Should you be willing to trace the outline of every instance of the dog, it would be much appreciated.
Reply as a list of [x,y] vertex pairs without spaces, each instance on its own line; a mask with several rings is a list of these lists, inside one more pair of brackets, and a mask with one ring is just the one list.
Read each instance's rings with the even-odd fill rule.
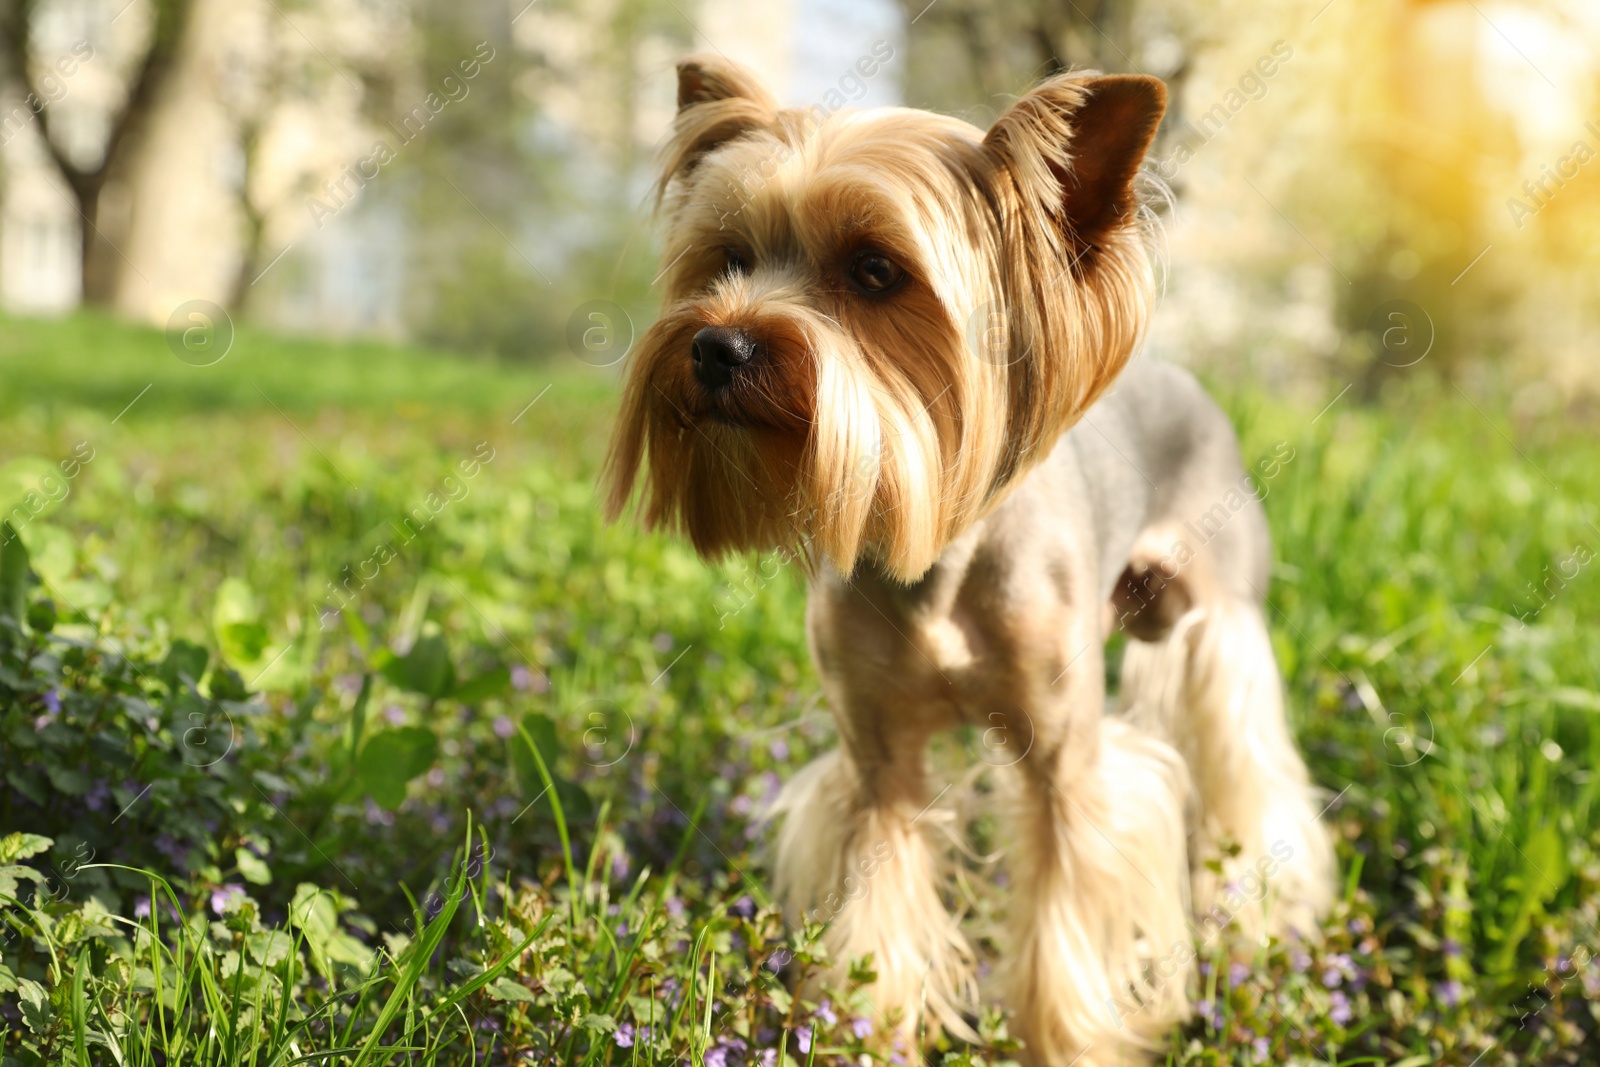
[[[1019,97],[986,132],[955,118],[912,109],[782,110],[752,73],[719,57],[680,62],[676,110],[656,194],[666,227],[663,313],[637,344],[602,480],[609,519],[635,506],[643,526],[679,532],[705,557],[787,547],[807,563],[807,631],[840,744],[787,782],[776,806],[775,886],[790,922],[827,917],[826,942],[838,967],[871,956],[873,1000],[902,1044],[939,1029],[970,1039],[978,994],[974,953],[941,888],[941,851],[929,840],[927,747],[935,733],[970,726],[1007,738],[1007,943],[997,986],[1033,1064],[1141,1063],[1188,1007],[1197,925],[1234,923],[1253,936],[1314,932],[1331,899],[1335,864],[1314,788],[1289,732],[1263,609],[1271,552],[1263,508],[1248,488],[1231,424],[1188,373],[1137,353],[1155,300],[1152,227],[1139,169],[1165,110],[1166,88],[1153,77],[1062,73]],[[1118,706],[1107,713],[1104,642],[1115,628],[1128,632]]]

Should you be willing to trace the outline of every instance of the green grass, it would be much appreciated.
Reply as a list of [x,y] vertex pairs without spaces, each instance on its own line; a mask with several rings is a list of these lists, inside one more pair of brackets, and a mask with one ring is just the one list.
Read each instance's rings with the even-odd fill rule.
[[[330,405],[373,411],[447,405],[465,411],[482,412],[525,403],[550,381],[550,370],[362,340],[342,342],[289,338],[240,327],[224,354],[211,363],[215,348],[179,359],[183,344],[160,329],[134,326],[90,312],[58,320],[0,317],[0,379],[8,386],[0,396],[0,409],[8,413],[86,406],[114,416],[149,386],[133,410],[143,416],[269,409],[303,412]],[[591,390],[585,397],[592,404],[599,396]],[[224,343],[221,331],[214,343]]]
[[[614,405],[612,377],[576,363],[518,367],[374,344],[330,345],[243,333],[214,368],[181,364],[158,332],[78,316],[54,324],[8,319],[0,330],[0,488],[16,497],[86,443],[94,455],[39,513],[10,511],[35,578],[21,582],[15,549],[0,560],[0,611],[29,617],[0,631],[0,835],[0,877],[2,1054],[15,1063],[742,1063],[781,1046],[786,1062],[838,1062],[877,1052],[884,1027],[860,992],[866,962],[822,1004],[790,997],[792,975],[825,965],[813,930],[786,932],[767,898],[760,810],[778,782],[833,742],[804,643],[801,577],[754,559],[707,567],[682,545],[598,521],[592,485]],[[1269,610],[1298,734],[1331,805],[1346,889],[1321,945],[1204,943],[1199,1016],[1171,1039],[1169,1063],[1592,1063],[1600,1002],[1600,840],[1594,816],[1600,748],[1600,584],[1574,554],[1599,551],[1600,444],[1590,429],[1556,420],[1511,422],[1507,388],[1471,393],[1417,376],[1371,407],[1288,403],[1223,385],[1250,458],[1295,449],[1266,499],[1279,554]],[[995,1015],[980,1047],[934,1049],[933,1062],[999,1062],[1017,1053]],[[963,883],[980,928],[997,909],[985,868]]]

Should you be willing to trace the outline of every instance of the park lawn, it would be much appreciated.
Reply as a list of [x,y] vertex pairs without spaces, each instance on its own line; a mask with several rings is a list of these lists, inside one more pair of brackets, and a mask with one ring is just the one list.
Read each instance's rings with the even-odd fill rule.
[[[80,316],[0,322],[0,490],[17,496],[69,467],[40,513],[11,511],[32,577],[13,546],[0,567],[0,613],[27,616],[0,635],[0,920],[0,1001],[7,1063],[634,1063],[855,1062],[886,1029],[859,991],[869,962],[821,1002],[792,999],[784,977],[824,963],[813,929],[786,933],[767,896],[761,813],[780,780],[833,743],[802,635],[803,582],[791,567],[756,557],[707,566],[676,542],[598,520],[593,486],[614,404],[614,373],[561,360],[521,367],[372,343],[330,344],[243,332],[214,367],[182,364],[158,332]],[[1414,378],[1374,403],[1271,402],[1247,385],[1218,386],[1242,430],[1247,458],[1292,455],[1265,488],[1279,556],[1268,608],[1297,728],[1338,833],[1346,889],[1321,945],[1206,943],[1196,1019],[1170,1038],[1169,1063],[1592,1063],[1600,1029],[1600,838],[1595,821],[1600,587],[1592,575],[1600,451],[1594,430],[1553,417],[1514,420],[1511,389]],[[992,962],[995,871],[969,862],[959,895]],[[998,1014],[981,1020],[983,1044],[936,1049],[933,1062],[1000,1062],[1016,1053]],[[979,844],[1002,840],[980,805],[984,781],[951,794]],[[940,771],[953,777],[974,737],[954,737],[940,752]]]

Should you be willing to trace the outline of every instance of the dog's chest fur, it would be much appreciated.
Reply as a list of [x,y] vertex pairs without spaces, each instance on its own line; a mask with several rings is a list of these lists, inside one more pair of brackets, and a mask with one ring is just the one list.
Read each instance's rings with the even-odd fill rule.
[[906,587],[864,566],[848,579],[827,570],[812,582],[808,621],[813,650],[830,700],[837,706],[893,707],[896,724],[871,730],[921,733],[968,723],[987,730],[1060,700],[1069,684],[1083,701],[1103,699],[1102,617],[1101,610],[1149,513],[1196,489],[1176,457],[1191,454],[1214,434],[1217,415],[1188,376],[1159,363],[1137,361],[1113,393],[1103,398],[1012,491],[997,509],[951,543],[927,575]]
[[[1101,599],[1100,547],[1075,459],[1063,442],[1063,453],[1034,470],[997,510],[950,545],[927,576],[906,587],[864,568],[850,579],[828,572],[813,582],[808,620],[814,652],[831,700],[838,704],[897,708],[894,724],[868,724],[870,732],[930,732],[966,723],[987,730],[1011,730],[1021,709],[1037,707],[1077,659],[1098,665],[1102,633],[1085,623],[1080,604]],[[884,735],[886,750],[896,742]]]

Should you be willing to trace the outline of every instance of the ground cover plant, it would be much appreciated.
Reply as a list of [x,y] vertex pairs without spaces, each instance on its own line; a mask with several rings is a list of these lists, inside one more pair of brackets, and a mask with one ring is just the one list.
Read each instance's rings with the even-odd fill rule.
[[[160,334],[89,317],[0,324],[0,490],[8,508],[0,538],[0,1001],[5,1064],[808,1063],[907,1062],[861,992],[872,961],[854,961],[849,980],[801,998],[793,982],[825,963],[813,927],[786,931],[765,890],[764,811],[781,780],[833,742],[803,642],[803,578],[779,556],[703,565],[683,545],[598,521],[592,490],[614,400],[608,373],[577,365],[515,368],[432,353],[243,335],[214,367],[178,363]],[[1338,390],[1270,401],[1246,383],[1214,382],[1244,433],[1246,460],[1278,459],[1263,487],[1279,554],[1268,608],[1296,726],[1337,832],[1345,891],[1320,943],[1244,944],[1226,932],[1201,938],[1197,1014],[1166,1049],[1170,1064],[1579,1064],[1600,1052],[1600,836],[1596,824],[1600,645],[1595,427],[1508,383],[1439,381],[1420,369],[1365,406]],[[979,738],[954,737],[939,756],[956,822],[975,843],[956,898],[992,958],[1003,874],[983,858],[1005,842],[980,807],[989,779],[963,771]],[[977,1021],[983,1041],[935,1048],[931,1063],[1003,1063],[1018,1052],[999,1012]]]

